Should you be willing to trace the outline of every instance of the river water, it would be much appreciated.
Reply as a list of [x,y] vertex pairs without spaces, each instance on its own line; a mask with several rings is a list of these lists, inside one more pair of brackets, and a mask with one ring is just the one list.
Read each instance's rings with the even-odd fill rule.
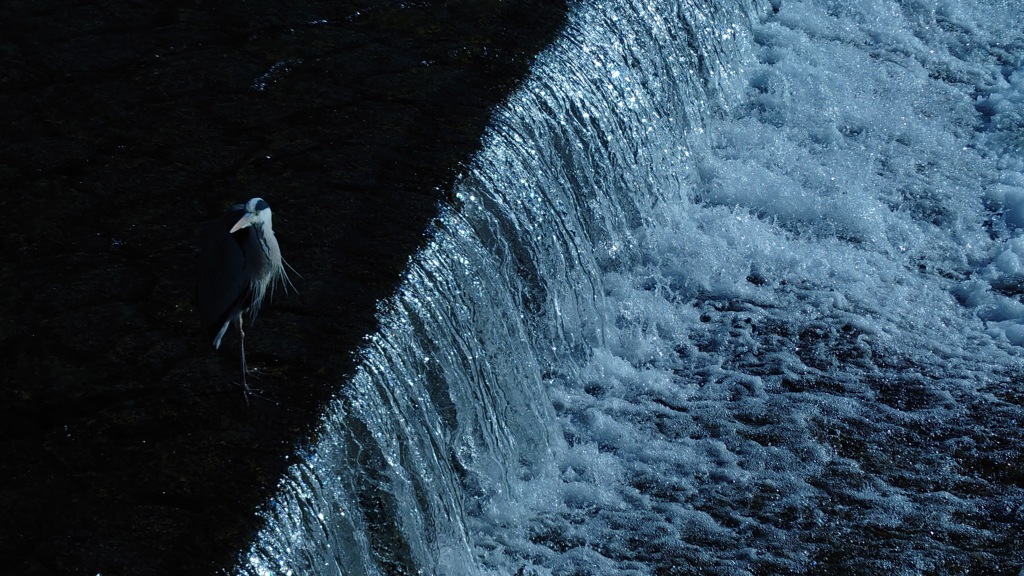
[[1018,573],[1024,563],[1024,473],[1020,467],[1024,434],[1024,6],[1017,1],[843,0],[597,0],[574,5],[564,34],[536,60],[530,78],[495,113],[481,150],[464,171],[432,228],[430,245],[411,259],[400,292],[378,306],[383,328],[366,341],[358,374],[342,385],[320,428],[262,511],[267,526],[239,557],[238,574],[541,574]]

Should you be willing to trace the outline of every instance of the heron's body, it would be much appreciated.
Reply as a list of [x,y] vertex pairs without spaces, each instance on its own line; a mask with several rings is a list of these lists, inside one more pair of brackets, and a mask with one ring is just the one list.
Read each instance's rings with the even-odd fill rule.
[[212,337],[213,347],[218,348],[230,325],[235,324],[242,340],[243,383],[245,379],[244,332],[242,328],[242,316],[248,311],[251,318],[255,318],[266,295],[279,282],[286,286],[290,285],[279,246],[273,231],[271,211],[268,204],[260,198],[253,198],[246,203],[233,206],[207,230],[200,255],[197,282],[197,302],[202,321]]

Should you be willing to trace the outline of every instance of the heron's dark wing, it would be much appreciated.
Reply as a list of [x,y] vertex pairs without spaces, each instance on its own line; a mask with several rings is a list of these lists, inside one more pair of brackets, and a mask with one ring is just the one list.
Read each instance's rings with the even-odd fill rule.
[[[230,321],[241,312],[248,281],[245,274],[245,257],[237,239],[227,232],[237,218],[230,211],[225,217],[208,228],[203,235],[197,271],[197,304],[203,323],[212,335],[216,334],[225,323]],[[231,223],[225,224],[230,219]]]

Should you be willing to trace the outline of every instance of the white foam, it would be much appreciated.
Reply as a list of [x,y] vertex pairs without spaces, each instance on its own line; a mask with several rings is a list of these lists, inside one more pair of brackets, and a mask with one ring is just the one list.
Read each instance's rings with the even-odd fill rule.
[[[749,92],[728,104],[731,115],[706,121],[698,136],[684,138],[689,165],[653,164],[634,180],[659,187],[651,224],[633,232],[627,250],[600,279],[606,300],[606,339],[572,377],[549,380],[549,394],[568,443],[559,460],[560,477],[533,480],[532,489],[554,495],[556,506],[525,510],[520,541],[502,531],[505,567],[546,566],[554,573],[652,573],[671,564],[741,574],[755,566],[805,571],[827,552],[807,541],[821,531],[908,531],[924,513],[935,534],[978,529],[956,517],[974,504],[963,494],[931,494],[920,486],[964,480],[949,455],[917,466],[896,462],[887,438],[919,434],[924,419],[960,417],[959,401],[979,383],[997,376],[982,358],[1020,364],[1020,352],[1001,344],[1021,342],[1019,298],[992,295],[991,284],[1019,279],[1022,263],[1015,210],[1021,206],[1010,150],[990,138],[980,146],[974,83],[998,73],[991,58],[961,59],[967,30],[972,46],[1000,43],[1004,32],[968,10],[879,2],[790,2],[753,29],[756,61],[737,65],[749,80]],[[937,565],[928,541],[901,540],[902,554],[857,558],[850,566],[928,571]],[[878,399],[880,380],[900,389],[922,385],[921,412],[896,410]],[[991,95],[994,123],[1012,124],[1020,110]],[[985,224],[992,202],[1002,204],[1006,228],[996,236]],[[678,146],[679,134],[654,132],[668,150]],[[935,19],[958,26],[948,35],[934,33]],[[497,563],[489,528],[475,524]],[[904,472],[865,471],[882,462]],[[862,452],[841,448],[848,440]],[[922,455],[908,447],[908,459]]]

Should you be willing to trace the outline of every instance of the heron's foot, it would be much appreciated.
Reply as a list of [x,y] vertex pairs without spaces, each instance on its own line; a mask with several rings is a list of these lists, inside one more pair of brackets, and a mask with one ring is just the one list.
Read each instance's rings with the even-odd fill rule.
[[239,381],[232,381],[232,384],[242,388],[243,393],[247,406],[249,403],[249,396],[257,396],[256,391],[249,385],[248,378],[248,374],[243,374],[243,378]]
[[243,391],[243,396],[246,402],[247,408],[251,406],[249,399],[250,395],[254,395],[253,390],[249,387],[247,383],[245,383],[245,387]]
[[[236,381],[232,383],[243,388],[242,392],[247,406],[251,406],[250,398],[254,398],[266,400],[268,399],[262,395],[261,391],[251,386],[247,380],[247,378],[243,378],[241,382]],[[251,372],[248,376],[252,376]]]

